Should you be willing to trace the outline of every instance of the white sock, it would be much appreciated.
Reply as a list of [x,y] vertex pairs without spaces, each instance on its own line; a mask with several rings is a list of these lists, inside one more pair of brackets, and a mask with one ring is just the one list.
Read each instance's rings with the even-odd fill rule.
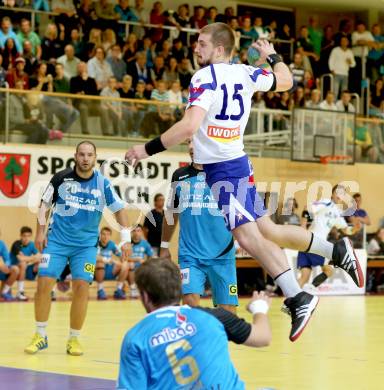
[[117,289],[123,289],[124,283],[125,282],[118,282],[117,285]]
[[20,292],[24,292],[24,281],[18,281],[17,283],[18,287],[18,291]]
[[135,290],[137,287],[135,283],[134,283],[130,285],[130,289],[133,290]]
[[325,239],[320,237],[313,234],[312,237],[312,242],[309,248],[308,252],[316,254],[326,258],[330,260],[332,260],[334,244],[330,242]]
[[288,269],[288,270],[279,275],[278,277],[274,279],[276,283],[281,289],[286,298],[297,296],[296,295],[302,291],[295,277],[294,272],[290,269]]
[[46,329],[48,323],[46,322],[36,322],[36,333],[37,333],[43,337],[47,336]]
[[77,330],[70,328],[70,331],[69,335],[70,339],[72,337],[78,337],[80,336],[80,332],[82,331],[78,330]]
[[104,288],[104,287],[103,283],[98,283],[98,291],[105,289]]
[[57,287],[56,283],[52,290],[53,294],[54,292],[55,294]]
[[11,286],[10,286],[6,284],[5,284],[3,288],[3,294],[4,294],[8,293],[11,289]]

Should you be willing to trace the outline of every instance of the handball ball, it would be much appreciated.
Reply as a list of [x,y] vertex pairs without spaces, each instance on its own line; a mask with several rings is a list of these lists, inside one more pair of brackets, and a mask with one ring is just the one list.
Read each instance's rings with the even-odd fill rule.
[[260,58],[260,53],[258,49],[252,46],[251,45],[248,49],[247,56],[248,62],[250,65],[254,65]]

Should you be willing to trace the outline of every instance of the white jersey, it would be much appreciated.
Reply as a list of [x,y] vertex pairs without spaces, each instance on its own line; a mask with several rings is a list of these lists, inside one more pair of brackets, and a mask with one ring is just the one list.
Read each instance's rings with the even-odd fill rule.
[[208,112],[193,139],[194,151],[194,161],[199,164],[206,164],[220,162],[234,159],[244,156],[243,136],[250,112],[253,94],[257,91],[268,91],[272,88],[275,79],[274,74],[256,67],[240,64],[231,64],[219,63],[210,65],[197,71],[192,78],[187,109],[192,106],[199,106]]
[[342,229],[349,228],[342,214],[342,210],[330,199],[324,199],[313,203],[310,212],[313,217],[313,221],[309,229],[311,231],[316,235],[323,238],[327,238],[328,234],[334,226],[338,229]]

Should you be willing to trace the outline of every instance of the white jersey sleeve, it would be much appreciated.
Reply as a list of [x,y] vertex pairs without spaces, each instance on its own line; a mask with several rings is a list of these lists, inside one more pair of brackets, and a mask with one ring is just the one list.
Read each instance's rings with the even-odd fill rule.
[[249,76],[249,88],[255,92],[259,91],[264,92],[270,91],[275,82],[275,78],[274,74],[258,67],[254,67],[249,65],[244,65],[244,67]]

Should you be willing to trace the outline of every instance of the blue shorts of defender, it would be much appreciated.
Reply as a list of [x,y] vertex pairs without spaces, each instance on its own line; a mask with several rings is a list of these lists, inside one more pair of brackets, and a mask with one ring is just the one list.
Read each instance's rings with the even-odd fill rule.
[[105,264],[105,275],[104,280],[115,280],[117,275],[114,275],[113,271],[114,271],[115,264],[113,263],[109,264]]
[[206,181],[211,190],[219,208],[223,213],[227,228],[230,231],[243,224],[255,221],[266,214],[264,202],[257,193],[254,180],[252,164],[246,155],[239,158],[222,162],[202,165],[206,174]]
[[210,283],[212,291],[212,297],[214,305],[238,305],[236,266],[235,259],[223,260],[202,260],[190,257],[179,259],[179,264],[182,282],[182,294],[195,294],[204,295],[206,279],[208,279]]
[[31,281],[35,280],[36,276],[37,276],[37,272],[34,270],[35,264],[31,264],[27,266],[26,271],[26,280],[30,280]]
[[300,268],[310,268],[318,266],[323,266],[325,262],[325,258],[316,254],[300,252],[298,253],[297,262],[297,267]]
[[97,248],[95,246],[91,247],[71,247],[47,242],[49,243],[43,251],[41,261],[39,265],[38,274],[39,277],[50,277],[58,280],[68,262],[69,264],[73,280],[83,280],[89,283],[93,281],[94,276],[97,252]]

